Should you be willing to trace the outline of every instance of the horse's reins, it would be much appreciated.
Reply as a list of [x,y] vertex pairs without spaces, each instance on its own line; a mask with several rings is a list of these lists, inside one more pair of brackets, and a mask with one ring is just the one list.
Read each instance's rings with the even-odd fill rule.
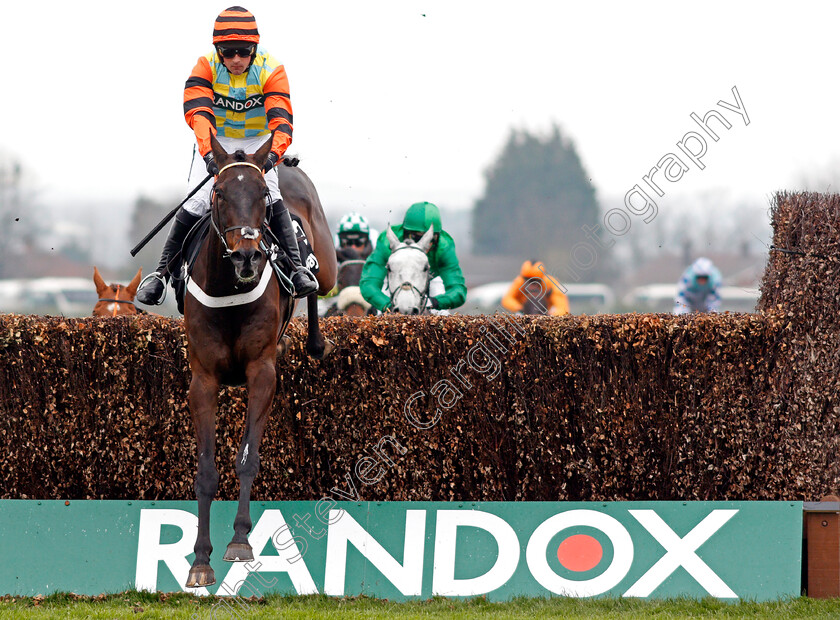
[[[396,290],[392,292],[390,298],[392,308],[393,306],[394,299],[399,290],[414,290],[420,297],[420,311],[422,314],[427,302],[431,277],[430,279],[427,275],[425,289],[422,291],[409,281],[403,282]],[[420,248],[413,245],[406,245],[398,248],[392,252],[392,255],[398,251],[405,249],[413,249],[425,253]],[[407,289],[406,285],[410,285]],[[389,285],[389,292],[390,290],[390,283]]]
[[[224,231],[220,231],[211,212],[210,222],[225,249],[224,255],[225,259],[231,256],[232,252],[226,242],[225,235],[229,232],[235,230],[240,230],[243,239],[257,240],[260,235],[260,231],[248,226],[241,226],[237,225],[227,227]],[[254,168],[262,175],[264,171],[258,166],[249,162],[233,162],[220,169],[217,177],[221,175],[227,169],[237,166],[246,166]],[[213,193],[212,202],[216,203],[217,194],[214,186]],[[266,187],[266,196],[268,196],[268,190]]]
[[340,275],[342,271],[345,267],[360,264],[364,265],[367,261],[364,259],[350,259],[345,261],[341,262],[338,268],[338,274]]

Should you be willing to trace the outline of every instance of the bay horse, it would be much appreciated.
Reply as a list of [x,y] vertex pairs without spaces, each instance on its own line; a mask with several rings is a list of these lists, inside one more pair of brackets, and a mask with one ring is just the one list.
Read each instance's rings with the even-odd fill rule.
[[[276,366],[277,353],[286,349],[277,345],[297,304],[280,284],[267,258],[270,243],[264,236],[268,191],[262,170],[272,146],[270,139],[251,156],[240,150],[229,155],[213,136],[210,146],[219,167],[211,203],[211,228],[191,271],[184,300],[184,319],[192,377],[187,396],[196,438],[198,461],[195,489],[198,503],[198,525],[194,560],[185,585],[191,588],[215,584],[215,574],[210,565],[210,506],[218,489],[219,476],[215,463],[215,430],[219,392],[221,385],[247,385],[248,400],[245,426],[235,465],[240,487],[238,509],[233,523],[234,535],[224,554],[224,561],[250,561],[255,556],[247,538],[251,529],[250,498],[252,484],[259,470],[259,448],[277,385]],[[290,211],[302,218],[302,224],[321,267],[316,276],[320,289],[307,297],[308,331],[306,351],[319,360],[329,353],[331,345],[320,332],[317,313],[317,294],[324,294],[334,287],[336,268],[330,231],[313,183],[300,169],[280,164],[276,167],[282,195]]]
[[337,295],[333,304],[327,310],[323,316],[349,316],[360,317],[371,311],[370,306],[362,297],[359,287],[363,268],[366,261],[356,249],[351,247],[344,247],[336,249],[336,256],[338,264],[337,283]]
[[142,269],[139,269],[136,275],[127,286],[113,283],[109,284],[105,283],[96,266],[95,265],[93,279],[99,299],[93,309],[92,316],[101,317],[109,317],[125,315],[134,315],[138,313],[134,300],[141,278]]
[[429,297],[430,267],[427,254],[432,244],[434,230],[432,225],[416,243],[400,241],[389,225],[386,234],[390,245],[391,253],[387,265],[387,283],[393,311],[403,314],[416,315],[429,313],[427,302]]
[[336,252],[338,267],[337,284],[338,292],[350,286],[358,286],[360,282],[363,268],[366,261],[356,249],[352,248],[338,248]]

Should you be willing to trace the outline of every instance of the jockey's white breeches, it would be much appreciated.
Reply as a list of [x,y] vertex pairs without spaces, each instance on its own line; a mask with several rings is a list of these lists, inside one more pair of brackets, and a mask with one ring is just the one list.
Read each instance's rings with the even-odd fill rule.
[[[214,180],[210,180],[185,202],[183,209],[194,216],[202,216],[210,210],[210,195]],[[229,153],[233,153],[236,149],[241,149],[251,155],[270,138],[270,135],[250,138],[239,138],[217,137],[218,142]],[[189,191],[191,191],[207,176],[206,165],[196,149],[191,165],[188,183]],[[278,187],[278,177],[276,172],[273,168],[264,176],[271,196],[272,203],[281,198],[281,194]]]

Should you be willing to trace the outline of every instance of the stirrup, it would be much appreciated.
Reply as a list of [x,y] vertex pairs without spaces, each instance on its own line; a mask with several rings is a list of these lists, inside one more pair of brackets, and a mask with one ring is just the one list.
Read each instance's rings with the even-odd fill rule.
[[156,305],[158,306],[163,304],[166,298],[168,286],[166,280],[156,271],[151,273],[142,279],[138,287],[138,291],[142,289],[146,285],[147,281],[152,281],[150,280],[156,279],[163,284],[163,294],[159,300],[155,303],[150,305]]
[[318,291],[318,284],[317,280],[310,270],[303,266],[296,267],[290,279],[293,281],[295,276],[300,273],[307,274],[315,285],[315,289],[304,295],[299,294],[296,289],[294,293],[294,299],[299,299],[304,298]]

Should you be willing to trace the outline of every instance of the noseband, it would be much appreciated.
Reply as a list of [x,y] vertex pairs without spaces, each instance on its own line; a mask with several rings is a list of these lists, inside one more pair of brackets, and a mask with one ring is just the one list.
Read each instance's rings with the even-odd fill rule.
[[[227,244],[225,236],[229,231],[240,230],[243,239],[254,240],[258,239],[260,234],[260,230],[247,226],[240,226],[238,225],[226,227],[224,231],[220,231],[213,214],[214,208],[211,212],[210,222],[213,228],[220,240],[225,250],[222,257],[228,258],[232,255],[232,251]],[[233,162],[223,167],[218,173],[217,178],[227,169],[237,166],[247,166],[256,169],[262,176],[263,170],[258,166],[249,162]],[[213,195],[211,200],[214,206],[217,206],[217,194],[214,187]],[[269,191],[267,186],[265,190],[266,204],[270,198]]]
[[[426,306],[431,278],[430,279],[427,275],[425,287],[422,291],[409,281],[405,281],[395,290],[390,295],[391,307],[394,307],[394,300],[398,292],[402,290],[414,290],[420,297],[420,302],[419,309],[421,314]],[[405,245],[402,247],[398,248],[392,252],[392,255],[401,250],[408,249],[412,249],[425,253],[420,248],[413,245]],[[390,290],[390,283],[389,285],[389,292]]]

